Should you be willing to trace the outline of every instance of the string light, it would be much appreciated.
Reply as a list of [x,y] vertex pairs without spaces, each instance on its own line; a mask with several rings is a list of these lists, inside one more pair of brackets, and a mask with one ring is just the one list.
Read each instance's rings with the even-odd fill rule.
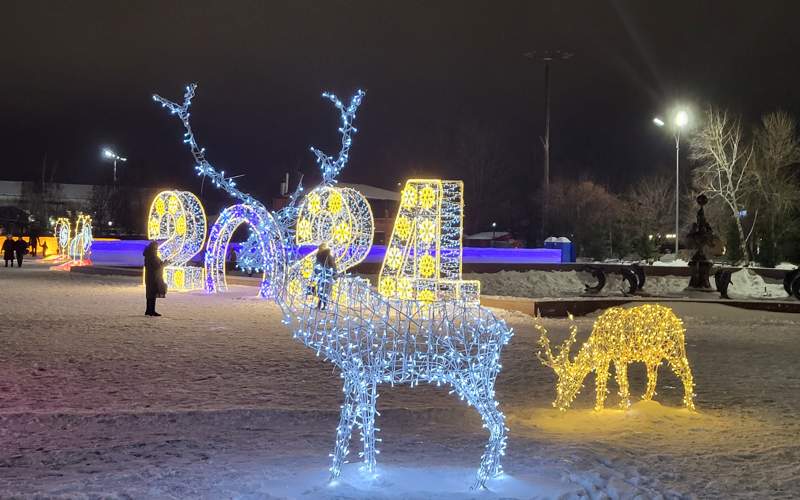
[[[501,368],[500,352],[513,335],[512,329],[477,302],[479,290],[476,282],[461,281],[461,247],[462,187],[459,181],[422,181],[434,191],[424,191],[422,210],[434,223],[435,235],[425,254],[436,260],[434,276],[422,284],[414,273],[401,272],[396,279],[388,275],[379,282],[380,294],[372,289],[368,281],[344,272],[367,256],[375,229],[369,202],[357,191],[335,187],[337,176],[348,161],[353,119],[365,93],[358,91],[346,108],[333,94],[323,93],[341,111],[341,149],[336,160],[313,148],[323,174],[323,184],[309,193],[298,207],[300,188],[291,196],[289,206],[273,214],[233,186],[207,162],[195,142],[188,121],[188,108],[196,86],[190,85],[181,106],[157,97],[153,97],[182,118],[200,173],[212,177],[215,184],[244,202],[225,209],[209,232],[206,256],[206,290],[213,291],[224,281],[224,257],[231,234],[239,224],[247,222],[254,231],[267,267],[273,266],[262,281],[261,296],[272,296],[283,310],[285,323],[293,325],[294,337],[340,369],[344,396],[330,471],[332,478],[338,477],[349,453],[350,436],[354,425],[361,431],[362,451],[359,455],[367,472],[375,471],[377,450],[376,426],[378,383],[418,385],[422,380],[437,385],[445,384],[479,412],[490,435],[479,466],[475,487],[480,487],[503,471],[500,462],[506,446],[505,418],[495,398],[494,383]],[[315,265],[315,252],[299,260],[298,245],[328,243],[340,270],[338,276]],[[408,208],[415,221],[398,219],[394,233],[403,233],[402,224],[408,225],[403,244],[411,237],[420,208]],[[403,272],[408,260],[402,251],[398,266]]]
[[582,388],[585,377],[594,370],[596,378],[596,397],[595,410],[602,410],[606,399],[610,364],[614,362],[620,398],[620,407],[624,409],[630,406],[627,365],[632,362],[642,362],[647,366],[648,383],[643,399],[651,400],[655,394],[658,368],[664,359],[684,385],[684,406],[694,411],[692,374],[686,354],[683,323],[670,308],[652,303],[627,309],[616,307],[606,310],[595,322],[591,334],[574,358],[570,361],[569,354],[570,348],[576,341],[577,328],[573,322],[570,328],[570,333],[557,355],[552,352],[546,330],[538,320],[534,325],[540,334],[538,357],[543,364],[552,368],[557,376],[556,388],[557,396],[553,406],[563,411],[567,409]]
[[158,247],[158,254],[168,265],[164,266],[163,273],[164,280],[172,290],[183,291],[203,289],[204,269],[200,267],[187,265],[202,249],[206,233],[207,221],[205,212],[201,202],[193,193],[186,191],[167,190],[158,193],[152,201],[148,216],[147,230],[149,240],[164,240]]

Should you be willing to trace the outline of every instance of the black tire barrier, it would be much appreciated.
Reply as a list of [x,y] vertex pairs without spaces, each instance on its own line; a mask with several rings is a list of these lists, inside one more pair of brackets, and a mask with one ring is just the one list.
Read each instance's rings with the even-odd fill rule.
[[791,294],[789,294],[793,296],[797,299],[800,300],[800,274],[796,275],[791,284]]
[[784,288],[788,295],[793,295],[792,287],[792,283],[796,280],[799,275],[800,277],[800,267],[795,269],[787,272],[784,276],[783,284]]
[[586,293],[599,293],[604,287],[606,283],[606,279],[605,272],[601,268],[588,266],[581,269],[581,271],[591,273],[592,275],[598,282],[594,285],[584,284]]
[[623,291],[626,295],[630,295],[635,293],[638,288],[639,282],[638,278],[636,274],[632,269],[628,268],[622,268],[621,273],[624,281],[628,282],[628,288],[627,293],[624,289]]
[[646,275],[644,270],[639,264],[635,263],[630,267],[636,275],[638,284],[637,285],[637,290],[642,291],[645,284],[646,280]]
[[730,298],[727,293],[729,285],[731,284],[731,272],[728,270],[720,269],[715,272],[714,277],[715,285],[720,294],[720,298],[726,299]]

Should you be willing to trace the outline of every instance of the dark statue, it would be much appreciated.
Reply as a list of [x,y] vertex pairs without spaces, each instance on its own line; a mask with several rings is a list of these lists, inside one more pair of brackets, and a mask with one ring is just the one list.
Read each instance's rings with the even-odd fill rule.
[[689,245],[696,250],[690,261],[689,265],[691,273],[689,288],[704,291],[713,291],[709,281],[709,275],[712,267],[712,263],[705,254],[706,249],[714,244],[716,238],[711,227],[706,220],[703,207],[707,204],[708,200],[707,195],[701,194],[696,198],[697,202],[700,207],[697,213],[697,218],[696,222],[692,224],[690,232],[686,235]]

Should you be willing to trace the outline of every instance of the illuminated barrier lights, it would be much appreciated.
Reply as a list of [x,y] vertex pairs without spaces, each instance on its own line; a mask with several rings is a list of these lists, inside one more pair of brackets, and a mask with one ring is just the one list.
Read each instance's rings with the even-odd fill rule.
[[204,289],[211,294],[227,288],[225,264],[231,237],[237,228],[244,223],[249,224],[263,258],[262,280],[258,295],[263,298],[271,298],[276,296],[278,290],[284,286],[287,260],[277,226],[270,213],[247,204],[239,204],[228,207],[222,212],[209,232],[204,264],[206,276]]
[[606,397],[610,365],[614,363],[620,398],[619,406],[623,409],[630,407],[627,365],[632,362],[642,362],[646,365],[648,382],[643,400],[651,400],[655,394],[658,368],[664,359],[684,385],[684,406],[693,411],[693,379],[685,348],[685,330],[682,322],[670,308],[652,303],[627,309],[616,307],[606,310],[595,322],[590,336],[571,361],[569,350],[576,340],[577,327],[573,324],[570,328],[570,334],[556,356],[552,352],[546,330],[537,319],[535,326],[540,333],[538,357],[543,364],[553,369],[558,379],[556,384],[557,396],[552,405],[562,411],[567,409],[582,388],[585,377],[594,370],[596,378],[596,397],[595,410],[603,410]]
[[427,302],[458,299],[478,302],[480,294],[480,282],[462,280],[463,186],[463,182],[434,179],[412,179],[407,181],[401,195],[400,206],[379,276],[379,292],[386,297]]
[[203,288],[204,268],[188,265],[189,261],[201,251],[206,233],[207,220],[201,201],[192,193],[187,191],[166,190],[157,194],[150,206],[147,227],[148,239],[162,241],[158,247],[159,257],[168,264],[164,266],[163,277],[170,290],[185,291]]

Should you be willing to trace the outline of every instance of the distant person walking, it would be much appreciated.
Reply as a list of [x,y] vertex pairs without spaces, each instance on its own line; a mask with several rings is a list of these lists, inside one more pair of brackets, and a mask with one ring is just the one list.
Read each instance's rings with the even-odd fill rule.
[[29,234],[29,240],[30,252],[32,257],[37,257],[38,241],[38,234],[32,230]]
[[163,279],[163,269],[164,263],[158,256],[158,243],[155,241],[151,241],[143,252],[144,260],[145,286],[146,292],[146,310],[145,315],[150,316],[162,316],[155,310],[156,300],[159,296],[162,298],[166,296],[166,284]]
[[45,239],[42,243],[41,247],[42,251],[42,259],[45,259],[47,255],[47,251],[48,247],[47,242]]
[[20,267],[21,269],[24,256],[28,251],[28,244],[20,235],[15,242],[15,250],[18,267]]
[[317,307],[319,309],[325,310],[331,294],[335,274],[337,270],[334,256],[332,254],[330,249],[326,243],[319,244],[316,256],[315,269],[315,281],[317,296],[319,301]]
[[11,267],[13,268],[14,261],[15,247],[15,243],[10,235],[7,235],[5,240],[2,246],[2,251],[5,262],[5,267],[9,267],[9,262],[11,262]]

